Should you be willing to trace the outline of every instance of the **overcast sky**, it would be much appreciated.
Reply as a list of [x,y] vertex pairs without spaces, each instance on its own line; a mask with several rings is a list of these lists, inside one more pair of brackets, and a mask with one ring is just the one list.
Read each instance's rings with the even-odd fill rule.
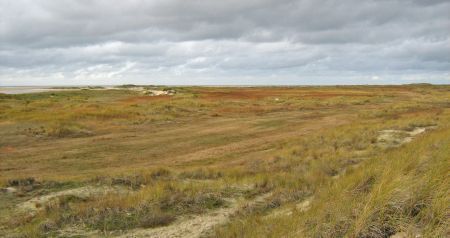
[[423,82],[436,83],[450,83],[450,0],[333,0],[145,0],[114,1],[110,0],[80,0],[76,1],[60,0],[0,0],[0,85],[32,85],[121,84],[127,83],[142,84],[209,84],[227,85],[234,84],[397,84]]

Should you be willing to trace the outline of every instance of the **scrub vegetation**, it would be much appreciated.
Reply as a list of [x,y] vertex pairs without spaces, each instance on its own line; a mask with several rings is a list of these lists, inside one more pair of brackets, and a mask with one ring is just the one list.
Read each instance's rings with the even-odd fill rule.
[[[127,85],[114,89],[88,88],[15,95],[0,94],[0,236],[5,237],[337,237],[448,237],[450,224],[450,86],[428,85],[309,87],[244,87],[240,88],[174,87],[141,87]],[[169,93],[144,93],[148,88]]]

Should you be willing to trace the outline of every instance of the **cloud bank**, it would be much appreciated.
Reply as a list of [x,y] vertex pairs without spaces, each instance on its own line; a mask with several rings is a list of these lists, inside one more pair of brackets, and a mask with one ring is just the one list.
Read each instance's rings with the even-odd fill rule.
[[52,85],[121,84],[125,83],[148,84],[205,84],[209,85],[248,84],[398,84],[424,82],[450,84],[450,1],[441,0],[374,0],[370,1],[348,0],[296,0],[230,0],[226,1],[204,0],[140,0],[120,1],[98,0],[62,0],[58,1],[32,0],[6,0],[0,2],[0,85]]

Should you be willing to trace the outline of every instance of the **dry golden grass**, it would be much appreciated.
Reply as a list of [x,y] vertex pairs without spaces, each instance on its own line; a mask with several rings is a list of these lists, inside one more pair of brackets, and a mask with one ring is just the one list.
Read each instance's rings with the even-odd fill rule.
[[[64,236],[64,230],[75,227],[85,236],[96,230],[96,235],[118,235],[134,229],[166,226],[189,215],[198,216],[221,207],[233,206],[230,200],[244,200],[242,207],[228,223],[217,226],[207,235],[223,237],[384,237],[400,232],[416,233],[428,237],[444,237],[448,235],[449,199],[449,156],[450,86],[409,85],[402,86],[292,87],[242,88],[206,88],[198,87],[176,88],[177,94],[173,96],[142,96],[139,92],[127,90],[87,90],[17,95],[0,95],[0,185],[17,189],[16,193],[0,192],[0,213],[7,214],[0,219],[0,235],[14,233],[30,237]],[[32,198],[80,187],[111,188],[104,194],[85,196],[74,194],[57,197],[48,204],[41,204],[33,214],[19,211],[20,204]],[[385,129],[408,130],[428,126],[436,126],[403,146],[391,148],[380,147],[376,140],[380,131]],[[309,198],[312,204],[309,210],[293,209]],[[35,181],[29,184],[26,179],[32,177]]]

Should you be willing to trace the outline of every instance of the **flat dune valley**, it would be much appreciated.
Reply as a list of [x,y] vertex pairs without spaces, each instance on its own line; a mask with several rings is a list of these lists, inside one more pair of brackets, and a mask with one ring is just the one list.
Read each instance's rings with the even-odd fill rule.
[[126,85],[115,87],[53,88],[32,93],[0,94],[0,237],[353,237],[364,238],[450,237],[450,85],[413,84],[397,86],[243,87],[174,87]]

